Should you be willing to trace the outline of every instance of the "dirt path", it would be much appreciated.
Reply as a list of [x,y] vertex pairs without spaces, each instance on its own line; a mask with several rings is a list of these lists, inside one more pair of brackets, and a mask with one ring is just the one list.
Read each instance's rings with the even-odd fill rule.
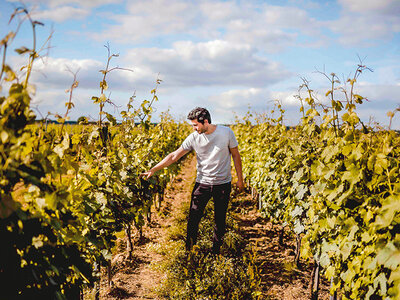
[[[240,204],[235,209],[234,217],[239,224],[240,232],[257,254],[257,263],[261,274],[263,295],[266,299],[287,300],[310,300],[310,281],[312,269],[311,261],[300,260],[300,268],[295,267],[294,261],[295,257],[295,242],[294,237],[289,232],[285,231],[283,245],[279,245],[279,238],[281,226],[273,224],[265,219],[257,209],[258,205],[257,201],[252,199],[250,194],[245,194],[237,197],[234,201]],[[328,284],[325,280],[320,283],[319,299],[329,299],[329,288]]]
[[[181,205],[188,205],[189,200],[196,173],[196,159],[192,156],[185,160],[180,173],[166,191],[165,198],[159,213],[152,213],[152,222],[143,228],[144,239],[138,240],[137,234],[132,235],[135,242],[132,261],[127,261],[124,253],[126,238],[120,238],[119,245],[120,253],[113,258],[113,287],[110,291],[106,286],[106,275],[102,275],[101,292],[101,299],[158,299],[154,289],[164,280],[164,275],[154,268],[164,257],[156,252],[157,245],[163,245],[167,236],[167,232],[175,219],[174,215],[181,210]],[[289,237],[286,233],[283,245],[279,245],[278,240],[280,227],[265,220],[257,210],[257,203],[251,199],[250,194],[242,194],[232,199],[233,208],[230,212],[238,224],[242,235],[257,253],[257,263],[261,274],[263,299],[296,300],[310,299],[309,283],[312,267],[310,263],[302,262],[300,269],[293,267],[294,255],[294,239]],[[327,282],[322,282],[319,299],[329,299]]]

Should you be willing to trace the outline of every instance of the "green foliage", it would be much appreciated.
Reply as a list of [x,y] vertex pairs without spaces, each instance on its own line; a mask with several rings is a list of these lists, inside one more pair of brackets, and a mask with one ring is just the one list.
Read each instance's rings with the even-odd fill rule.
[[80,124],[87,124],[88,122],[87,118],[85,116],[81,116],[77,119],[77,123]]
[[[247,118],[237,123],[234,129],[240,145],[246,179],[259,192],[261,209],[267,218],[291,227],[294,232],[302,236],[302,254],[306,257],[312,257],[320,263],[327,278],[333,278],[333,290],[342,289],[345,299],[372,299],[376,297],[382,297],[386,299],[398,299],[400,295],[400,256],[400,163],[399,159],[400,145],[400,136],[394,131],[371,128],[362,123],[356,113],[356,105],[361,104],[365,98],[353,92],[358,75],[367,68],[358,65],[354,78],[349,79],[350,87],[336,87],[337,79],[334,73],[331,78],[332,87],[325,95],[331,99],[332,106],[321,106],[321,112],[315,97],[306,80],[300,89],[306,89],[306,97],[299,96],[304,114],[301,123],[293,128],[285,128],[279,120],[268,118],[253,125]],[[336,100],[338,90],[345,94],[345,101]],[[305,109],[304,104],[309,106],[309,110]]]
[[1,298],[8,299],[52,299],[56,298],[61,299],[75,299],[79,297],[79,285],[82,284],[82,279],[89,281],[92,279],[92,268],[81,255],[79,250],[76,244],[59,244],[52,228],[39,219],[23,213],[19,210],[19,215],[13,214],[5,219],[0,219],[0,234],[2,241],[0,267],[0,279],[4,284]]
[[[145,182],[139,175],[180,145],[189,128],[186,124],[177,124],[166,112],[158,126],[150,123],[153,102],[157,100],[156,91],[152,91],[153,100],[149,102],[145,100],[136,111],[128,113],[132,106],[130,101],[122,124],[117,124],[115,117],[103,110],[109,100],[103,97],[103,91],[108,88],[106,77],[110,60],[114,55],[110,55],[100,86],[102,95],[97,102],[100,108],[98,125],[78,125],[71,128],[63,125],[72,106],[72,90],[78,86],[75,76],[71,86],[67,110],[60,125],[34,124],[35,115],[30,107],[32,87],[29,83],[29,76],[38,55],[34,49],[20,48],[17,53],[30,52],[25,78],[18,78],[3,59],[1,81],[3,74],[10,87],[7,96],[0,97],[0,238],[2,242],[0,265],[0,279],[4,286],[2,293],[6,298],[49,299],[77,299],[83,286],[92,284],[96,280],[95,264],[110,262],[117,233],[134,223],[139,230],[144,223],[156,194],[162,194],[167,183],[178,170],[180,166],[174,166]],[[6,46],[14,36],[9,34],[1,43],[5,56]],[[24,9],[17,9],[17,13],[29,13]],[[37,23],[31,21],[34,29]],[[139,118],[139,124],[134,121]]]
[[[53,166],[54,160],[58,155],[48,143],[39,153],[40,143],[35,133],[27,127],[34,122],[35,116],[30,107],[30,87],[28,83],[29,72],[26,72],[24,80],[9,76],[5,78],[11,84],[7,95],[0,97],[0,133],[1,137],[0,150],[0,236],[2,242],[0,268],[0,274],[3,285],[2,295],[8,298],[52,298],[65,299],[79,295],[80,285],[91,280],[92,276],[91,267],[82,255],[78,245],[63,238],[62,228],[68,228],[70,217],[70,212],[61,209],[57,212],[54,208],[59,204],[66,200],[67,196],[63,190],[58,189],[46,178]],[[14,198],[17,190],[28,191],[24,196],[29,200]],[[31,69],[36,54],[33,48],[30,56],[29,69]],[[29,199],[29,195],[37,192],[37,197]],[[35,202],[35,206],[30,206],[30,201]],[[42,206],[42,211],[33,208]],[[6,44],[3,39],[2,45]]]

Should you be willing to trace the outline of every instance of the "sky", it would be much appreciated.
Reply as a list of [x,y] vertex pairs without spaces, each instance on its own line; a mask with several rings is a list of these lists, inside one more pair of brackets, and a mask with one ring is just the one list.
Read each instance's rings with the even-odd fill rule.
[[[37,88],[31,104],[39,119],[50,113],[64,115],[69,95],[66,91],[72,85],[74,72],[80,85],[73,91],[74,108],[68,113],[72,121],[83,115],[97,121],[99,108],[92,102],[92,96],[100,96],[101,71],[106,66],[108,54],[106,44],[112,54],[119,54],[110,60],[110,67],[119,67],[108,74],[106,95],[115,105],[107,105],[106,110],[120,118],[119,112],[125,110],[130,97],[135,95],[135,105],[152,98],[151,92],[156,86],[159,101],[155,103],[154,121],[158,121],[161,113],[167,111],[178,120],[184,120],[190,110],[197,106],[205,107],[210,111],[213,123],[233,123],[236,117],[242,118],[248,111],[273,117],[274,104],[279,100],[285,110],[284,123],[290,127],[300,122],[300,102],[295,95],[306,96],[299,88],[305,79],[321,104],[330,104],[325,95],[332,85],[325,75],[336,74],[343,88],[348,77],[353,77],[359,63],[371,69],[362,72],[355,85],[355,92],[369,100],[357,107],[357,112],[364,122],[388,128],[389,123],[388,112],[400,107],[400,0],[354,0],[220,1],[147,0],[143,1],[101,0],[86,1],[70,0],[26,0],[22,3],[31,11],[32,19],[42,22],[45,26],[37,26],[37,49],[41,49],[51,33],[50,43],[39,53],[43,56],[35,62],[31,82]],[[27,55],[19,55],[13,50],[22,46],[32,47],[32,29],[25,21],[7,52],[7,63],[22,75],[20,69],[27,61]],[[18,17],[8,23],[15,8],[21,6],[21,2],[0,0],[0,38],[17,29]],[[391,129],[400,129],[400,111],[393,118]],[[338,89],[335,93],[336,100],[345,99]],[[163,81],[156,85],[157,78]]]

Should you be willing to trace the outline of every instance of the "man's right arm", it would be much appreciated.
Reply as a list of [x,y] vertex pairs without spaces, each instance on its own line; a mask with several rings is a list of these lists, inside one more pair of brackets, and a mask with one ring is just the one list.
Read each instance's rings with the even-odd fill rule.
[[182,146],[176,150],[167,155],[167,156],[156,165],[148,171],[141,174],[140,176],[144,176],[146,180],[152,176],[156,172],[174,163],[179,160],[179,159],[190,151],[183,149]]

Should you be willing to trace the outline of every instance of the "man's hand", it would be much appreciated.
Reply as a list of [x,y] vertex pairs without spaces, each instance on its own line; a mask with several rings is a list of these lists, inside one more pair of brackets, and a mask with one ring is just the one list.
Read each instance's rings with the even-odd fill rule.
[[238,194],[242,193],[244,190],[244,182],[241,180],[240,180],[236,182],[236,186]]
[[139,175],[139,177],[142,177],[140,178],[144,177],[145,180],[147,180],[152,176],[154,175],[155,171],[153,171],[152,169]]
[[168,166],[177,161],[184,155],[190,151],[186,150],[184,150],[181,145],[178,149],[173,152],[169,154],[161,161],[156,165],[150,169],[150,170],[139,175],[140,177],[144,177],[145,180],[148,180],[152,175],[153,177],[154,173]]

